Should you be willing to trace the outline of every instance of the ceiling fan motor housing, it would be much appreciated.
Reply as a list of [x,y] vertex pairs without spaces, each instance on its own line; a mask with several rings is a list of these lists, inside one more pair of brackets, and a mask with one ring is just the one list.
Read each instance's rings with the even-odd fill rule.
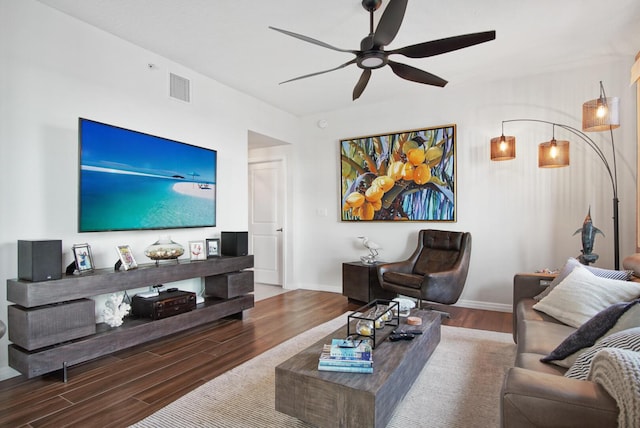
[[381,0],[362,0],[362,5],[364,9],[370,12],[372,12],[378,9],[381,5]]

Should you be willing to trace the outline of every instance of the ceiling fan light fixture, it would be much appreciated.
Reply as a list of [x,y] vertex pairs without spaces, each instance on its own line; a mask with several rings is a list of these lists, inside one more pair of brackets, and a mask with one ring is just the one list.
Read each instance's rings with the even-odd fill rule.
[[357,62],[360,68],[367,69],[376,69],[386,65],[387,61],[384,53],[379,51],[374,51],[370,52],[366,52]]

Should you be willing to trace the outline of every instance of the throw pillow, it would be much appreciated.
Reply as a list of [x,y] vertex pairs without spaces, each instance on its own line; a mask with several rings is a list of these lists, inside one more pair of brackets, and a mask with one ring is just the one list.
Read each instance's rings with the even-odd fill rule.
[[637,327],[616,333],[604,339],[578,357],[576,361],[565,374],[565,377],[576,379],[585,380],[588,378],[590,367],[594,357],[601,350],[605,348],[617,348],[640,352],[640,327]]
[[541,311],[568,325],[578,328],[600,311],[615,303],[633,300],[640,295],[640,283],[608,279],[595,276],[584,267],[578,266],[544,298],[533,306],[534,309]]
[[606,336],[616,333],[620,331],[625,330],[636,327],[640,327],[640,305],[634,305],[626,311],[620,318],[618,321],[605,335]]
[[597,276],[605,278],[621,280],[626,281],[631,279],[633,272],[632,270],[612,270],[606,269],[583,265],[575,258],[569,258],[558,274],[546,289],[542,292],[534,297],[535,300],[539,301],[548,295],[552,289],[556,286],[563,280],[578,266],[584,267],[592,273]]
[[[622,302],[612,305],[596,314],[596,315],[580,326],[575,332],[570,335],[555,349],[548,355],[540,359],[541,362],[552,362],[557,365],[569,368],[582,351],[595,344],[598,339],[605,336],[620,331],[614,329],[623,319],[623,315],[627,313],[630,309],[636,306],[640,302],[640,298],[630,302]],[[630,322],[625,319],[623,324],[626,326]],[[640,323],[632,326],[633,327],[640,327]],[[621,328],[619,329],[625,329],[631,327]]]

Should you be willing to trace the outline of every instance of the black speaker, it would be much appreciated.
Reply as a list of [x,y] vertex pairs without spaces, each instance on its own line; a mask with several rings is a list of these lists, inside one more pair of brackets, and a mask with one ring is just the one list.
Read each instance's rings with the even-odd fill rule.
[[227,256],[244,256],[248,254],[248,232],[221,232],[221,254]]
[[28,240],[18,240],[18,275],[19,279],[33,281],[35,282],[58,279],[62,277],[62,240],[40,240],[36,241]]

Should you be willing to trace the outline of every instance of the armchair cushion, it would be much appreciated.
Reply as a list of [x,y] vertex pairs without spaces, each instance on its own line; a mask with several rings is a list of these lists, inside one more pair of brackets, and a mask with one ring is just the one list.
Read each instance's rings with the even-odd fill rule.
[[412,274],[399,272],[389,271],[391,272],[385,272],[383,275],[384,280],[388,282],[394,283],[413,288],[418,289],[421,287],[424,277],[423,275]]
[[462,241],[463,233],[439,231],[439,233],[430,233],[424,235],[424,246],[415,264],[413,271],[415,274],[424,275],[431,272],[436,272],[448,270],[454,267],[462,249]]

